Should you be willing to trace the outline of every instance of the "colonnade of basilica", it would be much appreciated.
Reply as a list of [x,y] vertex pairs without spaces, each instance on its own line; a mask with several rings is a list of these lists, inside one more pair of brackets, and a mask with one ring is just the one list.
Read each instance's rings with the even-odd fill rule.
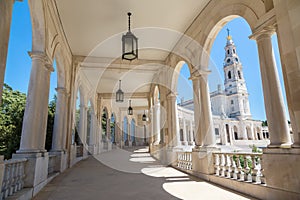
[[[32,64],[22,131],[20,147],[12,159],[26,158],[24,187],[34,188],[33,196],[47,183],[48,173],[49,154],[56,155],[56,172],[61,172],[81,159],[74,155],[78,145],[83,144],[83,157],[89,153],[96,154],[112,149],[114,143],[119,147],[149,144],[151,154],[166,164],[172,162],[180,149],[178,144],[194,145],[192,152],[193,172],[206,179],[213,173],[213,165],[212,152],[218,152],[211,108],[210,94],[208,82],[209,70],[209,55],[214,39],[221,28],[229,21],[238,16],[245,18],[252,31],[251,39],[256,41],[257,45],[265,106],[270,139],[270,145],[264,150],[263,159],[264,176],[267,180],[267,186],[278,192],[286,191],[298,193],[300,176],[299,171],[300,116],[299,85],[299,37],[298,18],[290,13],[298,13],[300,4],[291,5],[290,1],[279,0],[269,1],[242,1],[234,0],[230,2],[213,0],[208,2],[194,20],[189,23],[184,33],[171,49],[159,46],[155,47],[170,52],[163,60],[153,60],[141,59],[130,62],[122,61],[119,56],[109,58],[102,55],[103,51],[79,56],[69,44],[71,40],[66,35],[58,11],[61,4],[54,1],[29,0],[32,24],[32,48],[29,54]],[[176,95],[178,72],[185,62],[188,66],[193,87],[194,119],[186,118],[177,106]],[[57,103],[52,149],[49,153],[45,149],[50,77],[54,69],[52,64],[56,59],[58,76],[57,89]],[[1,9],[5,8],[5,14],[0,18],[1,34],[0,65],[1,71],[5,71],[10,24],[14,0],[0,1]],[[284,109],[283,98],[273,51],[271,37],[275,32],[278,36],[278,40],[289,112],[295,140],[292,141]],[[126,98],[122,104],[115,103],[116,85],[122,78]],[[127,115],[128,100],[132,100],[134,113],[131,117]],[[148,122],[142,122],[142,116],[145,111],[148,116]],[[148,82],[134,77],[145,76]],[[106,116],[106,123],[102,121],[104,111]],[[139,48],[148,49],[152,45]],[[285,162],[277,162],[284,158]]]

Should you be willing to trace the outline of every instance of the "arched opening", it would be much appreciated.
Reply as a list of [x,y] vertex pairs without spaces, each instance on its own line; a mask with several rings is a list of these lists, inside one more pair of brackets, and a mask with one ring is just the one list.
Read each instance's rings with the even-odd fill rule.
[[261,135],[262,129],[260,127],[256,127],[255,131],[256,133],[256,138],[257,140],[261,140]]
[[230,143],[231,142],[230,138],[230,134],[229,125],[227,124],[225,125],[226,129],[226,133],[227,143]]
[[249,126],[246,127],[247,136],[248,140],[252,140],[253,139],[252,136],[251,130]]
[[135,136],[136,134],[136,129],[135,120],[133,119],[132,118],[131,123],[130,127],[131,125],[130,130],[130,136],[131,138],[130,137],[133,146],[137,145],[136,144]]
[[80,138],[79,135],[79,131],[80,115],[80,100],[81,96],[80,94],[80,90],[78,89],[75,100],[76,100],[75,105],[75,119],[74,121],[75,123],[73,127],[72,134],[72,144],[74,144],[78,145],[82,143]]
[[128,133],[128,120],[126,116],[125,116],[123,120],[123,139],[125,146],[129,146]]
[[231,79],[231,71],[228,71],[228,79]]
[[192,68],[185,61],[181,61],[177,63],[177,64],[173,73],[172,82],[172,93],[177,94],[176,99],[176,105],[177,113],[176,120],[171,123],[178,123],[178,128],[177,133],[174,133],[180,142],[181,143],[176,145],[188,146],[189,145],[193,146],[195,138],[193,133],[195,129],[194,120],[194,106],[193,83],[189,78],[191,77],[191,72]]
[[235,140],[239,140],[238,134],[238,130],[236,126],[234,126],[233,128],[234,134],[234,136]]
[[91,137],[92,125],[92,110],[91,103],[89,100],[87,110],[87,123],[86,132],[87,130],[86,135],[86,141],[87,145],[90,145],[91,143],[92,135]]
[[102,131],[102,140],[103,142],[107,142],[108,137],[107,133],[108,135],[108,121],[109,117],[108,116],[108,112],[106,108],[105,107],[102,111],[101,125]]
[[111,141],[114,145],[116,142],[116,134],[115,136],[116,130],[115,131],[116,127],[116,121],[114,113],[112,113],[111,116],[110,124],[111,128]]

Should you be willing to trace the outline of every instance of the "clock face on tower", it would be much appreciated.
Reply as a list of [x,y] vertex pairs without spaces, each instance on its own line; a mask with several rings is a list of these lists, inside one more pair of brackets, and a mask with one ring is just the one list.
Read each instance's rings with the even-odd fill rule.
[[226,62],[229,63],[230,63],[230,58],[228,58]]

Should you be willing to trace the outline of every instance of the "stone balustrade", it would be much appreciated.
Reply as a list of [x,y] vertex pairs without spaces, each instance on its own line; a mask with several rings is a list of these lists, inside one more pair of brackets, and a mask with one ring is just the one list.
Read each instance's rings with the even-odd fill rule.
[[82,157],[83,155],[83,145],[81,144],[77,146],[76,147],[76,157]]
[[48,168],[48,175],[52,174],[53,172],[54,174],[55,169],[56,159],[56,155],[49,155]]
[[192,170],[192,152],[177,152],[177,167],[184,170]]
[[22,189],[24,184],[25,171],[24,170],[27,159],[12,159],[8,160],[5,160],[4,163],[2,186],[0,199],[4,199],[16,192]]
[[262,173],[261,163],[262,157],[262,153],[221,153],[213,153],[214,157],[214,167],[215,175],[221,177],[233,179],[239,181],[249,182],[257,184],[266,184],[265,179]]

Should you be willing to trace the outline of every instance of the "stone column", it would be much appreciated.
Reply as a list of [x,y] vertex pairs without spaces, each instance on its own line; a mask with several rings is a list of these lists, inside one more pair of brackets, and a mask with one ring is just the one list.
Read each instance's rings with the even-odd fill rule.
[[154,144],[157,145],[159,144],[161,139],[160,136],[160,105],[158,102],[155,106],[154,104],[154,110],[153,114],[155,115],[153,115],[154,121],[154,133],[153,131],[154,136],[155,140],[154,138]]
[[87,113],[87,107],[84,105],[80,105],[80,113],[79,130],[79,135],[81,143],[85,146],[86,144],[86,129]]
[[182,143],[185,147],[187,144],[187,134],[186,125],[186,121],[184,117],[183,120],[183,142]]
[[13,4],[15,0],[4,0],[0,1],[0,11],[1,15],[0,22],[0,38],[1,36],[0,43],[0,103],[1,105],[2,97],[2,93],[4,80],[6,65],[7,57],[8,47],[10,32],[10,27],[11,23],[12,15]]
[[56,88],[57,94],[57,101],[56,106],[54,126],[52,144],[52,151],[61,151],[63,150],[65,146],[63,142],[63,137],[66,133],[64,131],[64,126],[66,123],[65,113],[66,111],[66,89],[64,88]]
[[209,73],[209,71],[197,71],[193,73],[191,78],[190,78],[193,82],[194,101],[195,135],[196,146],[200,147],[201,146],[211,146],[215,145],[215,136],[213,132],[211,107],[209,90],[208,85],[207,77]]
[[194,145],[194,141],[193,130],[193,121],[191,120],[189,121],[190,131],[190,139],[189,143],[190,145]]
[[260,66],[262,83],[264,95],[264,99],[269,132],[270,134],[270,143],[269,147],[278,147],[289,148],[291,145],[291,139],[288,128],[287,119],[285,115],[285,111],[278,74],[275,61],[274,54],[271,41],[271,36],[274,32],[274,29],[270,29],[268,30],[264,30],[251,36],[251,39],[255,39],[257,41],[260,64]]
[[54,71],[53,66],[47,63],[47,56],[42,52],[30,52],[29,54],[32,59],[32,66],[27,97],[26,107],[23,119],[23,123],[21,141],[20,148],[17,153],[44,152],[45,150],[45,145],[46,131],[48,112],[49,86],[50,88],[50,73]]
[[153,144],[154,142],[154,110],[153,106],[151,106],[150,111],[151,122],[150,127],[151,131],[150,129],[150,144]]
[[179,123],[177,106],[176,99],[177,95],[173,93],[170,93],[167,97],[169,107],[168,114],[169,117],[168,122],[169,138],[169,145],[175,147],[180,145],[179,128]]

